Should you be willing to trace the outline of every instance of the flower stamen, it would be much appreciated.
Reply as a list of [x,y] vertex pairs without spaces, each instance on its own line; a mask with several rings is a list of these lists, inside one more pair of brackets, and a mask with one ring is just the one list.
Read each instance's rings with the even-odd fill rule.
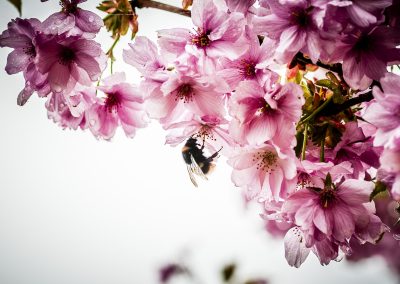
[[175,100],[176,101],[179,99],[184,101],[184,103],[187,103],[193,101],[193,96],[194,94],[193,89],[190,84],[186,84],[186,83],[181,85],[177,88],[177,92]]
[[117,96],[116,95],[111,93],[112,94],[106,94],[107,97],[106,98],[104,103],[107,110],[110,113],[116,112],[118,108],[121,104],[121,103]]
[[260,170],[271,173],[270,172],[274,171],[277,165],[277,160],[278,160],[277,156],[274,152],[270,151],[265,151],[257,152],[257,153],[253,155],[253,161],[257,161],[257,170]]
[[196,34],[192,34],[191,43],[199,48],[205,48],[210,45],[211,41],[208,36],[207,32],[206,32],[199,28],[195,33]]

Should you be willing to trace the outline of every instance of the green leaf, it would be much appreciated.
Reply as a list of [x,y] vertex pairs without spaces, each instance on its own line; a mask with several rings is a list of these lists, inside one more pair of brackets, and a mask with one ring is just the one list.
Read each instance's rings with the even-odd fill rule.
[[340,85],[340,80],[337,78],[333,72],[330,71],[326,73],[326,77],[335,83],[336,85]]
[[341,104],[345,102],[345,100],[340,91],[337,87],[336,89],[333,90],[334,94],[333,95],[333,102],[336,104]]
[[381,181],[377,181],[375,184],[375,188],[374,189],[370,195],[370,201],[371,201],[379,195],[383,193],[386,193],[387,189],[386,185],[382,182]]
[[236,265],[233,263],[224,267],[221,272],[223,280],[226,283],[230,281],[233,277],[236,270]]
[[332,90],[335,88],[337,88],[337,85],[335,83],[328,79],[322,79],[315,82],[315,84],[319,86],[325,87]]
[[316,90],[314,83],[310,80],[306,79],[306,82],[310,93],[313,94],[317,91]]
[[6,0],[9,2],[18,10],[20,17],[22,13],[22,1],[20,0]]

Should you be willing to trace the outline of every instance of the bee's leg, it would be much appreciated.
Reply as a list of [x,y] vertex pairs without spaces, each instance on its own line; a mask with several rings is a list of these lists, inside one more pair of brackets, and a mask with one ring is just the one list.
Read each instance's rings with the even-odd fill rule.
[[219,150],[209,157],[207,159],[208,162],[212,162],[214,158],[216,158],[221,150],[222,150],[223,147],[222,146]]

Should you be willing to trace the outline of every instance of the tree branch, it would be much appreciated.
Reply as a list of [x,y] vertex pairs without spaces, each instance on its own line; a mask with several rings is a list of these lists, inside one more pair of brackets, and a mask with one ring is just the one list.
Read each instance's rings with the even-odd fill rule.
[[[348,100],[341,104],[337,104],[331,101],[318,113],[318,116],[329,116],[337,114],[361,103],[370,101],[374,98],[371,90],[368,92],[360,95],[354,98]],[[304,65],[308,64],[312,64],[330,71],[337,73],[343,83],[345,83],[343,76],[342,64],[340,63],[330,64],[326,64],[320,61],[313,63],[311,59],[307,58],[300,52],[298,52],[293,59],[289,66],[294,66],[298,63]],[[382,88],[378,81],[373,81],[370,87],[372,89],[373,86],[378,86],[381,90]]]
[[359,104],[363,102],[368,102],[370,101],[374,98],[371,90],[369,92],[359,95],[358,97],[352,98],[348,100],[341,104],[336,104],[331,101],[329,105],[322,111],[320,112],[320,116],[328,116],[335,115],[349,108]]
[[131,0],[130,3],[133,9],[138,8],[140,9],[145,8],[153,8],[162,10],[170,12],[189,17],[191,17],[191,12],[190,10],[186,10],[181,8],[166,4],[151,0]]
[[311,59],[307,58],[300,52],[298,52],[293,59],[289,66],[289,69],[292,65],[294,67],[296,63],[299,63],[303,65],[310,64],[315,65],[322,68],[329,70],[336,73],[341,77],[342,77],[343,73],[342,69],[342,65],[340,63],[330,64],[326,64],[318,60],[316,63],[313,63]]

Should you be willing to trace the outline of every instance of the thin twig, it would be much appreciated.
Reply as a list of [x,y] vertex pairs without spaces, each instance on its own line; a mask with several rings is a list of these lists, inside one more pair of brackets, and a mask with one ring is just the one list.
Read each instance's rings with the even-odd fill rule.
[[303,136],[304,134],[303,139],[302,149],[301,156],[301,160],[305,160],[306,156],[306,147],[308,136],[308,123],[306,123],[305,126]]
[[191,17],[191,12],[190,10],[186,10],[181,8],[166,4],[151,0],[131,0],[130,3],[133,9],[138,8],[140,9],[145,8],[153,8],[162,10],[170,12],[189,17]]

